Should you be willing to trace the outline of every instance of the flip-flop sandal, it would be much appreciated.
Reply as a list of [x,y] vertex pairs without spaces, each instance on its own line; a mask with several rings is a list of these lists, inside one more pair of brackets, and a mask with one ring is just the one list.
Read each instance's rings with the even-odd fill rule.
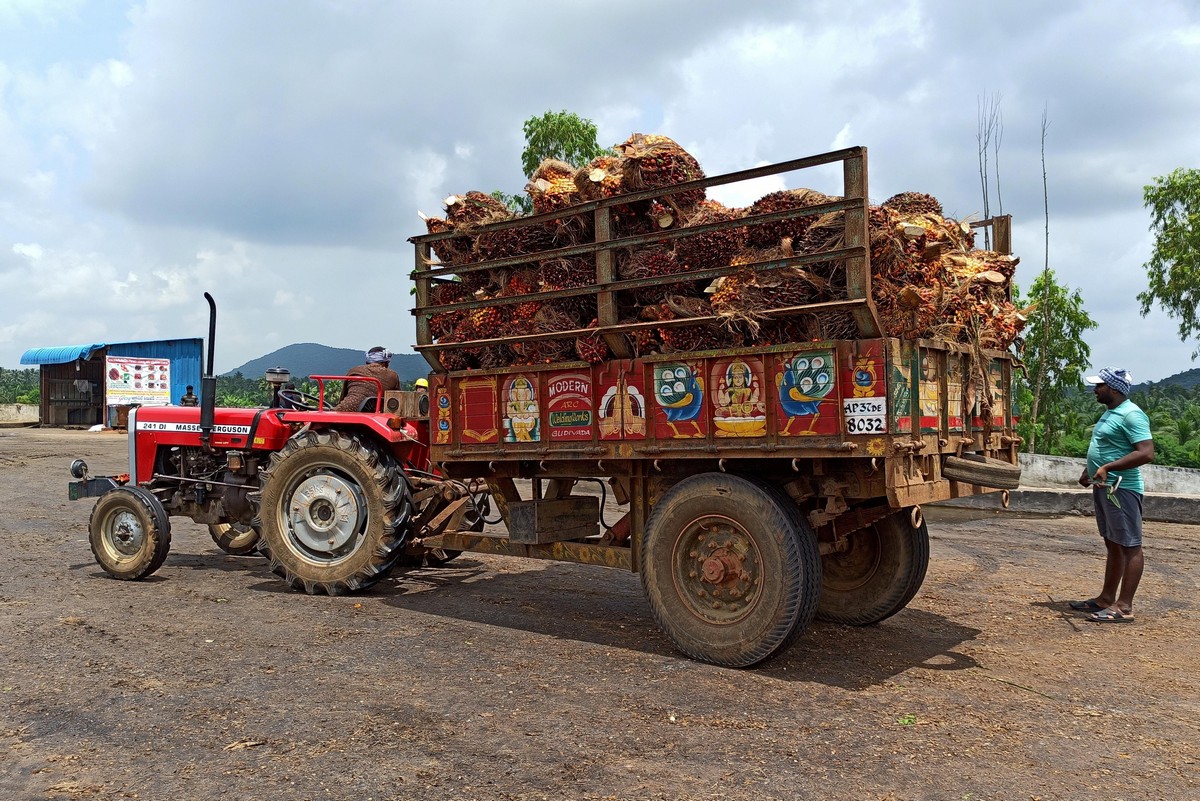
[[1088,615],[1087,620],[1099,623],[1118,623],[1133,622],[1135,618],[1131,613],[1124,613],[1115,609],[1105,609]]
[[1098,603],[1095,600],[1089,599],[1088,600],[1074,601],[1069,601],[1069,607],[1073,610],[1087,612],[1098,612],[1108,608]]

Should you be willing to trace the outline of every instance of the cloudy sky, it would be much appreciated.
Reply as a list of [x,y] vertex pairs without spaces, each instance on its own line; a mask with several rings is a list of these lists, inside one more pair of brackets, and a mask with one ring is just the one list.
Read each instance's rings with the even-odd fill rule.
[[[206,289],[220,304],[216,368],[221,372],[290,343],[312,341],[338,347],[407,349],[414,341],[408,276],[415,259],[408,237],[424,231],[416,212],[439,214],[443,196],[472,189],[519,191],[523,120],[550,110],[568,109],[595,121],[606,146],[636,131],[669,134],[692,152],[710,175],[855,145],[868,146],[872,200],[910,189],[935,194],[953,216],[979,215],[983,208],[976,140],[980,102],[996,98],[1003,117],[999,178],[1004,212],[1014,215],[1019,284],[1028,287],[1046,259],[1040,147],[1042,111],[1048,115],[1049,263],[1063,282],[1080,291],[1099,328],[1087,336],[1095,364],[1128,367],[1138,380],[1157,380],[1194,366],[1173,321],[1157,310],[1143,320],[1136,305],[1152,243],[1141,188],[1177,167],[1200,167],[1200,7],[1193,0],[977,4],[933,0],[739,3],[710,0],[610,0],[408,3],[397,0],[148,0],[0,0],[0,367],[17,367],[22,351],[35,346],[206,336]],[[730,188],[720,199],[747,204],[774,184]]]

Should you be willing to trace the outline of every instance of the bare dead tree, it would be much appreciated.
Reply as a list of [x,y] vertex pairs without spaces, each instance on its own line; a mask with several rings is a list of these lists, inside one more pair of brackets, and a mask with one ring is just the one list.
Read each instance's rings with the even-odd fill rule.
[[[999,108],[1000,98],[997,93],[985,98],[978,98],[977,103],[977,152],[983,202],[983,219],[990,218],[989,149],[994,143],[997,154],[999,146],[998,130],[1001,126]],[[990,250],[990,230],[984,228],[984,248]]]
[[996,196],[998,207],[998,215],[1004,216],[1001,188],[999,161],[999,154],[1004,132],[1003,114],[1000,105],[1001,96],[998,92],[995,96],[995,130],[992,138],[993,150],[993,168],[995,180]]
[[1027,452],[1034,453],[1036,448],[1037,428],[1040,402],[1048,371],[1049,361],[1049,334],[1053,323],[1051,316],[1053,311],[1050,294],[1052,290],[1049,271],[1049,230],[1048,189],[1045,154],[1045,146],[1049,124],[1048,106],[1044,108],[1041,120],[1041,161],[1043,177],[1044,217],[1044,246],[1043,295],[1041,305],[1042,320],[1040,349],[1041,354],[1032,392],[1030,439]]

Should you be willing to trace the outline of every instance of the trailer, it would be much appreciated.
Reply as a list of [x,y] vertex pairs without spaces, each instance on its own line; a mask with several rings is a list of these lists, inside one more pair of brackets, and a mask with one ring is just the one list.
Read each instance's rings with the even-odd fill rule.
[[[486,484],[508,534],[450,531],[423,540],[427,547],[579,562],[638,572],[657,623],[680,651],[695,659],[730,666],[754,665],[783,649],[815,618],[855,625],[876,623],[906,607],[923,583],[930,553],[921,505],[983,492],[1016,488],[1019,478],[1011,394],[1015,357],[1009,352],[936,339],[901,340],[884,336],[872,299],[868,238],[867,150],[851,149],[676,185],[670,193],[840,164],[844,184],[841,198],[802,209],[625,237],[614,236],[613,211],[640,202],[670,197],[655,189],[478,229],[480,235],[582,215],[592,217],[593,241],[538,255],[542,258],[584,256],[595,259],[596,280],[585,287],[439,305],[432,302],[437,281],[519,266],[528,255],[435,267],[434,249],[453,232],[416,236],[417,348],[431,364],[430,459],[440,473],[462,481]],[[670,281],[707,281],[748,269],[766,272],[836,260],[845,266],[844,300],[769,310],[774,319],[842,313],[854,322],[857,338],[772,344],[719,350],[637,356],[630,349],[639,328],[704,324],[695,318],[637,323],[618,322],[618,293],[665,279],[619,277],[613,263],[620,250],[732,228],[841,211],[845,244],[837,250],[671,275]],[[591,295],[596,299],[597,325],[584,329],[445,343],[430,336],[434,315]],[[557,337],[603,338],[613,358],[598,364],[571,362],[446,371],[444,353],[454,349],[518,346]],[[602,523],[597,493],[581,491],[602,480],[621,510],[616,520]],[[1009,218],[988,220],[1000,250],[1008,251]]]

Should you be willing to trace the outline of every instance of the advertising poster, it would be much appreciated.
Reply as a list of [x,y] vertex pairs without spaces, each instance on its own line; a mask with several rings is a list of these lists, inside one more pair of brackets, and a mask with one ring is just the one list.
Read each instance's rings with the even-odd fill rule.
[[130,405],[157,406],[170,404],[170,359],[122,357],[107,356],[106,361],[106,403],[110,405]]

